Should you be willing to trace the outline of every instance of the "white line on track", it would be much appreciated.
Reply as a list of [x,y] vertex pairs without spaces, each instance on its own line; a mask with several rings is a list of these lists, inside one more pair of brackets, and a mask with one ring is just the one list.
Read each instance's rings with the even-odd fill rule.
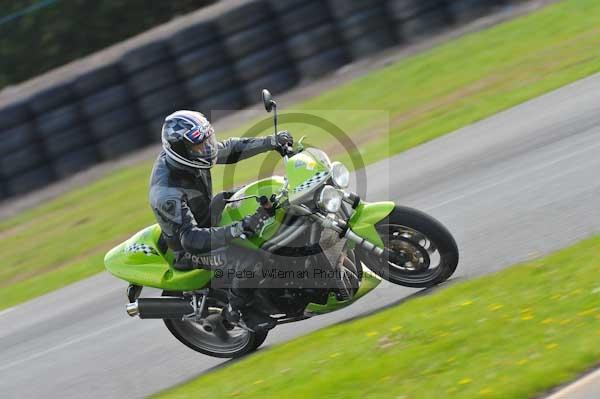
[[2,366],[0,366],[0,372],[18,365],[38,358],[47,355],[47,354],[64,348],[70,345],[81,342],[85,340],[104,333],[112,329],[119,327],[124,324],[132,320],[124,320],[112,325],[78,337],[47,349],[42,351],[36,352],[30,355]]
[[[474,190],[462,194],[449,199],[426,209],[426,211],[430,211],[434,209],[442,207],[448,204],[485,191],[513,180],[521,178],[533,173],[541,171],[548,167],[574,157],[577,157],[584,153],[597,148],[600,148],[600,144],[596,144],[571,153],[567,155],[553,159],[553,160],[539,165],[524,172],[512,175],[503,179],[498,180],[490,184],[482,186]],[[571,172],[579,168],[576,168],[561,174],[563,175]],[[555,175],[549,180],[553,179],[559,175]]]

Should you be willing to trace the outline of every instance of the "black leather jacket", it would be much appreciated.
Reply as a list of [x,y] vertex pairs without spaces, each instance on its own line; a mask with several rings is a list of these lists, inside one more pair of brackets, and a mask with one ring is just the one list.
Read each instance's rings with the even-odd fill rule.
[[[177,164],[167,157],[165,153],[161,152],[154,165],[151,176],[149,196],[150,203],[167,244],[175,253],[175,265],[181,268],[191,268],[184,259],[189,258],[191,254],[202,254],[227,245],[233,238],[230,226],[218,227],[210,227],[210,205],[212,198],[212,183],[210,169],[194,169]],[[219,143],[217,164],[227,164],[236,162],[275,148],[274,140],[270,137],[262,138],[231,138]]]

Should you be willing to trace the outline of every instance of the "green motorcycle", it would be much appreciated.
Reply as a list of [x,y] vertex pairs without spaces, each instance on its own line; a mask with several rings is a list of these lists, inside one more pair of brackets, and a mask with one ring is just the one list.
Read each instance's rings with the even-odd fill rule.
[[[257,211],[259,206],[273,208],[272,217],[259,234],[234,240],[233,244],[261,252],[262,270],[255,292],[255,307],[274,318],[280,324],[299,321],[348,306],[375,288],[384,279],[393,283],[410,287],[431,287],[448,279],[456,269],[459,257],[456,243],[449,231],[437,220],[419,211],[389,202],[368,203],[347,189],[351,175],[343,163],[331,162],[324,152],[315,148],[303,148],[302,139],[283,157],[286,177],[274,176],[246,185],[229,198],[221,216],[220,225],[227,225]],[[257,349],[267,337],[268,330],[251,329],[242,321],[233,325],[222,316],[228,305],[227,292],[216,283],[216,269],[183,271],[173,268],[173,253],[161,243],[159,225],[154,225],[144,229],[108,252],[104,260],[107,270],[117,277],[129,282],[127,313],[145,319],[163,319],[167,327],[176,338],[192,349],[211,356],[229,358],[238,357]],[[263,89],[263,100],[267,112],[274,111],[274,125],[277,133],[277,105],[268,91]],[[154,298],[140,297],[143,286],[163,289],[163,296]],[[272,266],[277,263],[285,268],[274,273]]]

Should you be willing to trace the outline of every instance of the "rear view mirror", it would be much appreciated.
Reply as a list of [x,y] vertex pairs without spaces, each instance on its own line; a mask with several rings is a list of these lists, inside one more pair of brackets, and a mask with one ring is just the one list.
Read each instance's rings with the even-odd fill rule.
[[262,92],[262,98],[264,105],[265,108],[267,112],[271,112],[276,105],[276,104],[271,94],[267,89],[263,89]]

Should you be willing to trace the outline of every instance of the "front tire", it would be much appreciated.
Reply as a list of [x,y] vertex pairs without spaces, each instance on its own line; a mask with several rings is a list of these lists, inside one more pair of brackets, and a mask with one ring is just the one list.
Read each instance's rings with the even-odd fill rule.
[[[229,326],[224,322],[220,312],[226,305],[226,299],[210,298],[206,301],[209,309],[209,315],[203,323],[170,319],[163,319],[166,326],[176,339],[195,351],[214,357],[223,358],[238,358],[256,350],[266,339],[268,332],[264,331],[258,332],[253,332],[234,326]],[[165,291],[162,296],[182,296],[182,292],[169,292]]]
[[396,206],[390,215],[375,225],[377,231],[390,255],[389,259],[385,259],[361,249],[357,250],[361,260],[374,272],[383,278],[393,283],[404,286],[420,288],[430,287],[441,283],[449,278],[454,272],[458,264],[459,256],[457,245],[450,232],[438,221],[432,217],[416,209],[400,206]]

